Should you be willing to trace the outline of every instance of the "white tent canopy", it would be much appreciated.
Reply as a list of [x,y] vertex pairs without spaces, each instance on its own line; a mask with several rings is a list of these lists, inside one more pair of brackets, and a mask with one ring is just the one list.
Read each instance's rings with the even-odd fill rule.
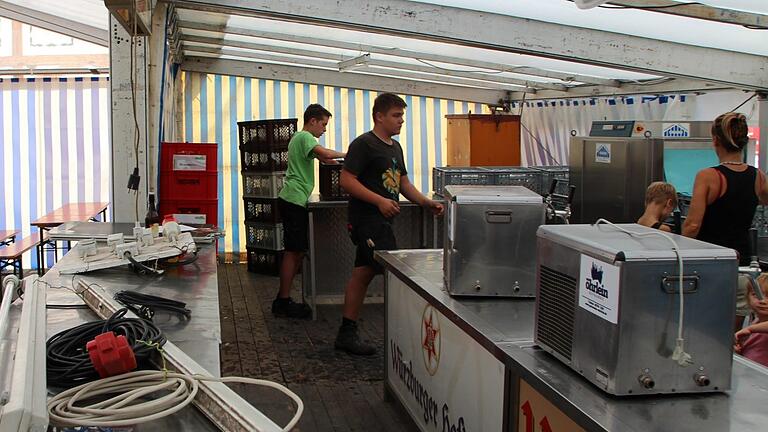
[[[688,92],[730,88],[757,90],[768,88],[768,32],[739,25],[636,9],[579,9],[567,0],[536,0],[468,2],[462,0],[421,2],[399,0],[375,1],[229,1],[209,2],[175,0],[176,29],[185,61],[181,68],[192,70],[211,68],[221,74],[254,66],[251,76],[263,78],[285,75],[315,83],[334,75],[334,84],[360,88],[389,89],[398,79],[407,81],[417,95],[444,86],[442,94],[458,91],[469,100],[493,104],[500,99],[512,100],[648,93]],[[751,22],[763,23],[767,7],[756,1],[708,1],[708,5],[745,11]],[[386,77],[386,84],[377,83],[373,77]]]
[[[672,8],[647,10],[637,9],[660,3],[652,0],[626,0],[583,11],[569,0],[466,1],[346,0],[225,0],[221,1],[171,0],[170,38],[175,59],[183,60],[181,69],[243,74],[259,78],[285,77],[311,83],[325,82],[352,87],[436,95],[454,94],[471,101],[492,104],[510,100],[702,91],[720,89],[768,90],[768,31],[744,25],[693,18],[697,14],[719,16],[742,23],[768,24],[768,3],[758,0],[707,0],[697,6],[681,5]],[[58,0],[1,0],[0,15],[103,44],[108,43],[108,13],[102,0],[71,0],[64,9]],[[639,7],[615,9],[619,3]],[[715,7],[702,13],[697,8]]]

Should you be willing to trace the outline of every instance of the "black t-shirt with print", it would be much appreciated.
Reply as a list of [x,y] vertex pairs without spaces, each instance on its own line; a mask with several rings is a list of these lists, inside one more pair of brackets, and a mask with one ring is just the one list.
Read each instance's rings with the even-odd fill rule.
[[[383,197],[398,201],[400,192],[400,177],[407,174],[401,145],[394,139],[391,146],[378,138],[373,132],[369,131],[357,137],[349,146],[343,168],[357,176],[357,178],[366,188]],[[373,218],[382,216],[376,206],[350,196],[349,207],[349,217],[351,221]]]

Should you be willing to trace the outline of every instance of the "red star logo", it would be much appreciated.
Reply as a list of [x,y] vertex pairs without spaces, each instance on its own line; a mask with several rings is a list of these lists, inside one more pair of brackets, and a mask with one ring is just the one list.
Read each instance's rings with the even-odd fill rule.
[[424,340],[422,345],[428,356],[428,360],[431,364],[433,357],[437,357],[437,354],[435,344],[435,340],[438,333],[440,329],[433,327],[433,317],[430,313],[428,320],[424,320],[425,331],[425,335]]

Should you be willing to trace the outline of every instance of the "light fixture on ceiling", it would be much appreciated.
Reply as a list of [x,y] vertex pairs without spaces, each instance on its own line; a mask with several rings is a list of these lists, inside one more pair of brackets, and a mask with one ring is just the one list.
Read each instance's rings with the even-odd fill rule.
[[337,67],[340,72],[345,72],[353,70],[368,65],[370,59],[370,55],[371,54],[367,53],[354,58],[338,62]]

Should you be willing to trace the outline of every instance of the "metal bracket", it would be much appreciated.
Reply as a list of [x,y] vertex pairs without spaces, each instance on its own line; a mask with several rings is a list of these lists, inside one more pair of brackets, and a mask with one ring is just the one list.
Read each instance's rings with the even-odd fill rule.
[[[680,277],[676,275],[672,276],[666,276],[662,278],[662,289],[669,294],[679,294],[679,289]],[[698,292],[698,286],[700,278],[697,276],[692,275],[690,276],[683,276],[683,293],[686,294]]]
[[[211,381],[200,381],[198,394],[193,401],[194,405],[223,431],[227,432],[244,431],[282,431],[281,427],[276,424],[256,408],[223,383]],[[105,319],[122,307],[101,288],[95,285],[89,285],[81,279],[78,283],[77,291],[83,299],[96,314]],[[169,340],[162,348],[165,353],[166,367],[170,370],[189,375],[206,375],[210,377],[210,373]],[[160,359],[156,358],[156,366],[161,367]],[[138,317],[130,311],[126,316],[133,317]]]

